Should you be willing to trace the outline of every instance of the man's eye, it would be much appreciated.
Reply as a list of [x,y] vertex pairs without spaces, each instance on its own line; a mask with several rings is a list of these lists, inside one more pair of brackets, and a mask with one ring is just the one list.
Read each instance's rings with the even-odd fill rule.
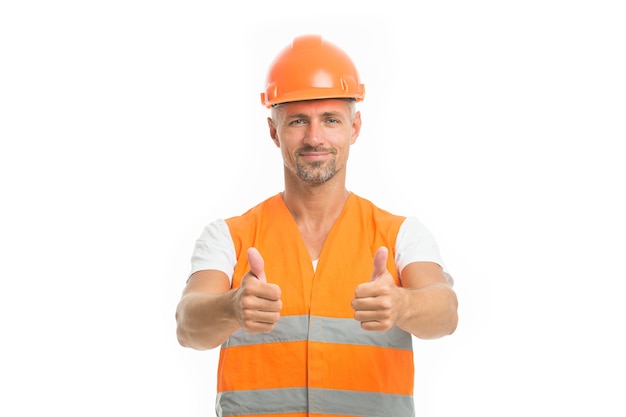
[[295,119],[290,122],[291,125],[296,125],[303,124],[306,122],[302,119]]

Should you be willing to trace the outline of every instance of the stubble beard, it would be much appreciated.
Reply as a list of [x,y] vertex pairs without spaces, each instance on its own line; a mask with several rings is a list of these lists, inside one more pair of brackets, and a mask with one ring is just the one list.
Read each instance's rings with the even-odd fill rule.
[[336,161],[334,157],[328,161],[318,161],[310,163],[303,163],[299,161],[296,162],[296,174],[302,181],[312,186],[318,186],[333,178],[336,173]]

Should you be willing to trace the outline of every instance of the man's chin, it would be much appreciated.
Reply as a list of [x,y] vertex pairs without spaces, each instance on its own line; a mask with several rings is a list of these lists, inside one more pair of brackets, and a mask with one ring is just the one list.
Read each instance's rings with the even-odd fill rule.
[[319,186],[327,182],[334,177],[334,173],[330,174],[318,175],[313,175],[310,173],[299,173],[299,178],[305,183],[311,186]]

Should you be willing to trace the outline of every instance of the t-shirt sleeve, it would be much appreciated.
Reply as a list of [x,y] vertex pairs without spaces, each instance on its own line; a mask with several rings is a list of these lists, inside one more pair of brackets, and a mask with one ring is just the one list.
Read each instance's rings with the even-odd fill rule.
[[409,264],[415,262],[433,262],[438,264],[443,268],[444,274],[450,283],[453,283],[452,278],[448,272],[441,256],[439,248],[434,237],[428,228],[415,217],[407,217],[402,224],[399,230],[396,242],[396,256],[395,260],[398,270],[401,271]]
[[233,241],[226,223],[223,219],[218,219],[207,225],[203,230],[199,238],[196,240],[194,250],[191,259],[191,270],[190,275],[201,270],[218,270],[224,272],[232,281],[232,277],[236,263],[236,256]]

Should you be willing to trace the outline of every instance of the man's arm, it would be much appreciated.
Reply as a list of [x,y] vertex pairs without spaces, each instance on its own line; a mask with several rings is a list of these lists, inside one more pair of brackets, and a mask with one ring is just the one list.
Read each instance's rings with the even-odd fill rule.
[[202,270],[193,274],[189,279],[176,310],[177,336],[179,342],[182,346],[200,350],[211,349],[220,345],[240,326],[234,318],[233,308],[234,290],[230,289],[229,279],[225,273],[215,270]]
[[381,247],[374,258],[374,268],[370,282],[360,285],[356,288],[352,306],[355,311],[355,319],[361,322],[363,330],[385,331],[395,325],[419,338],[426,339],[438,338],[455,332],[458,320],[458,300],[440,265],[430,262],[414,262],[406,266],[401,272],[402,287],[396,286],[392,276],[386,269],[387,249]]
[[440,265],[429,262],[416,262],[408,265],[402,270],[402,287],[396,287],[401,296],[399,316],[396,323],[397,326],[419,338],[426,339],[437,338],[451,334],[455,331],[458,321],[458,302],[456,294],[446,278]]
[[176,310],[177,334],[179,343],[183,346],[199,350],[211,349],[220,345],[235,331],[240,328],[252,333],[271,331],[280,317],[282,305],[280,289],[277,285],[266,282],[262,257],[256,249],[250,248],[248,252],[248,259],[252,269],[243,278],[240,287],[231,290],[229,277],[223,272],[215,270],[204,270],[194,273],[189,279]]

